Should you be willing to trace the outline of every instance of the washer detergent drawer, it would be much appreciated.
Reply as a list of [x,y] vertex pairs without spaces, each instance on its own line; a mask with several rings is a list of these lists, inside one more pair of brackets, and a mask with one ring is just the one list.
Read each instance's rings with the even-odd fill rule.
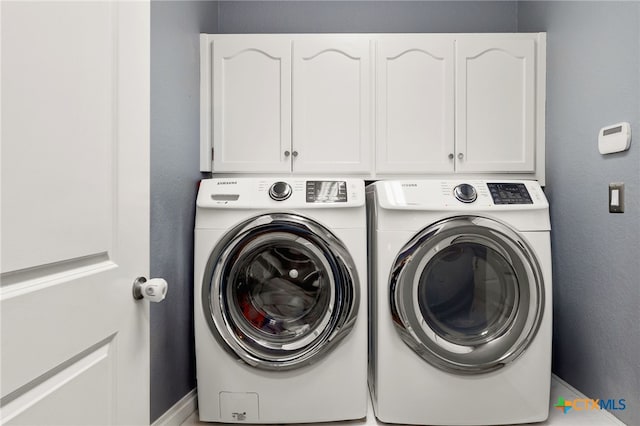
[[219,396],[220,408],[220,417],[222,422],[236,422],[257,423],[259,420],[259,397],[257,393],[251,392],[220,392]]

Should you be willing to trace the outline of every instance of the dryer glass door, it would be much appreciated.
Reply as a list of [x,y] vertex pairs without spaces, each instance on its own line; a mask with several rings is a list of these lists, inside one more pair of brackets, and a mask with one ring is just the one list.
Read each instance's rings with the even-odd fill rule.
[[232,230],[213,252],[208,264],[203,285],[203,308],[212,331],[225,347],[250,365],[267,369],[282,369],[295,368],[313,361],[325,353],[351,329],[355,320],[359,297],[354,263],[343,244],[328,230],[316,223],[300,216],[288,214],[270,214],[251,219]]
[[399,321],[394,322],[404,341],[426,360],[444,370],[459,373],[481,373],[499,368],[519,356],[536,334],[542,317],[544,297],[541,272],[534,254],[524,239],[511,229],[495,221],[479,217],[456,217],[439,222],[422,231],[406,245],[396,259],[390,279],[392,312]]

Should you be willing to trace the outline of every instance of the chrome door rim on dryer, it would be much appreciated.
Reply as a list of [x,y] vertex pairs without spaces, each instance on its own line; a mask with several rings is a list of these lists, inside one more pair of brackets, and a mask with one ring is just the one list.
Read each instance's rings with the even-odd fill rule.
[[[525,240],[509,227],[495,220],[477,216],[459,216],[445,219],[425,228],[403,247],[394,261],[389,279],[390,291],[390,306],[393,317],[398,319],[394,324],[403,341],[424,359],[439,369],[456,374],[479,374],[499,369],[520,356],[535,336],[542,320],[545,294],[541,270],[535,255]],[[489,275],[493,273],[494,284],[488,279],[481,283],[477,283],[478,277],[473,275],[473,287],[486,286],[484,293],[492,292],[493,298],[501,301],[498,305],[492,300],[494,310],[492,317],[487,319],[486,311],[480,321],[466,319],[463,326],[450,325],[460,319],[442,316],[425,301],[436,298],[424,294],[434,295],[439,291],[437,283],[433,283],[434,270],[442,260],[453,252],[460,254],[463,250],[484,253],[484,263]],[[451,303],[457,296],[446,295],[444,303]],[[490,324],[482,325],[483,320]]]
[[[202,305],[208,325],[213,334],[227,351],[249,365],[265,370],[289,370],[308,365],[326,355],[352,328],[355,322],[359,300],[358,278],[354,262],[344,245],[333,233],[320,224],[302,216],[286,213],[269,213],[250,218],[229,231],[214,249],[207,263],[202,286]],[[282,269],[274,255],[293,263],[290,269],[278,277],[271,275],[268,280],[278,280],[278,286],[287,285],[289,290],[299,293],[297,306],[291,306],[294,296],[288,293],[287,307],[276,302],[276,306],[266,307],[264,290],[268,283],[253,276],[265,270]],[[301,262],[313,264],[316,268],[304,277],[299,277],[300,271],[295,265]],[[252,296],[252,286],[260,287],[261,296]],[[274,287],[269,291],[276,299],[278,290]],[[242,266],[247,257],[250,261],[247,270]],[[314,281],[305,285],[302,281]]]

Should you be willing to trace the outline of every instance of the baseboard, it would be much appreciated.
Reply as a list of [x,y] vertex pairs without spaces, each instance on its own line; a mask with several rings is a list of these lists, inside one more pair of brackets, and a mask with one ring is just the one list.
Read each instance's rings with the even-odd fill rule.
[[151,426],[179,426],[190,416],[197,410],[197,396],[196,389],[193,389],[155,421]]

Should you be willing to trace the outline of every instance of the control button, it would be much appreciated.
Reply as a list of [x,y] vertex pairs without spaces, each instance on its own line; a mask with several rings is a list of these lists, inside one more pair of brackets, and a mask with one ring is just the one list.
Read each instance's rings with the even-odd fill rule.
[[474,187],[469,184],[464,183],[459,185],[454,188],[454,194],[455,198],[462,202],[466,203],[470,203],[474,202],[477,198],[477,193]]
[[292,192],[291,186],[285,182],[280,181],[275,183],[270,187],[269,191],[269,195],[273,200],[278,201],[282,201],[287,199],[291,196]]

